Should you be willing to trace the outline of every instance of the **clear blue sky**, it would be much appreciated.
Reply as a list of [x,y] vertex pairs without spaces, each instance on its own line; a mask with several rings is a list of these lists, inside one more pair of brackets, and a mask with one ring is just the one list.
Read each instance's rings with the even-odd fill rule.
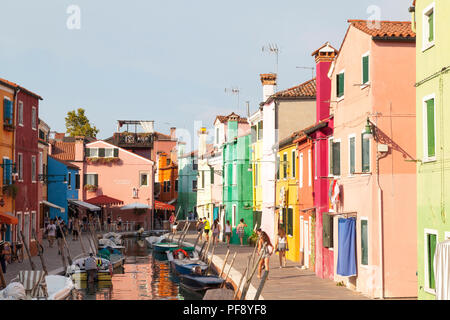
[[[205,0],[173,0],[169,1],[143,0],[116,1],[92,0],[16,0],[3,2],[0,14],[0,77],[16,82],[44,97],[40,107],[40,117],[56,131],[65,131],[65,117],[68,111],[81,107],[85,108],[90,121],[100,129],[99,138],[110,137],[116,128],[116,119],[154,120],[157,131],[167,132],[171,126],[193,130],[193,123],[197,120],[210,127],[216,115],[237,112],[245,116],[245,101],[250,101],[251,111],[255,111],[262,98],[262,90],[258,74],[275,71],[275,56],[262,52],[262,46],[275,42],[280,48],[278,89],[294,86],[311,78],[311,70],[295,68],[299,66],[313,67],[314,63],[311,53],[328,40],[338,49],[347,29],[347,19],[367,19],[373,14],[366,11],[370,5],[379,6],[382,20],[410,20],[408,9],[413,0],[327,0],[317,1],[295,0],[229,0],[225,1]],[[69,30],[66,25],[69,15],[65,11],[73,3],[81,8],[81,30]],[[224,88],[240,87],[240,109],[237,109],[237,96],[225,93]]]

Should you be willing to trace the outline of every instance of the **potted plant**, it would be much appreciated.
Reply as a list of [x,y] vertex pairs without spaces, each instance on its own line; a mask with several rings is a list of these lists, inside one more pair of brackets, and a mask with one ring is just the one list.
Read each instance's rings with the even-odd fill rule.
[[94,185],[85,185],[84,188],[86,191],[93,192],[97,191],[98,187]]
[[2,191],[4,195],[7,195],[13,198],[14,200],[16,197],[18,192],[18,188],[17,186],[13,184],[11,184],[3,186]]
[[258,239],[258,235],[257,233],[253,231],[252,235],[249,236],[247,240],[247,241],[249,245],[254,247],[255,246]]

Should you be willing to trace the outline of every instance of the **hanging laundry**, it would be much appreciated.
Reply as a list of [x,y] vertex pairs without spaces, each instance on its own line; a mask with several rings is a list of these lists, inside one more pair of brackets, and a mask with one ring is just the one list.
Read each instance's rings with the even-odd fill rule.
[[450,300],[450,240],[448,240],[437,244],[435,253],[434,264],[435,284],[436,296],[436,300]]
[[339,275],[348,277],[356,275],[356,218],[351,218],[347,219],[341,218],[340,217],[338,225],[338,250],[337,273]]

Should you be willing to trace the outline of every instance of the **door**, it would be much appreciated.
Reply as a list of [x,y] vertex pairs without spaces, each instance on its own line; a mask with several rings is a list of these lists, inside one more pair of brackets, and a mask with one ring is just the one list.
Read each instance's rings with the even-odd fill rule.
[[26,244],[29,246],[30,232],[30,215],[29,213],[25,213],[24,218],[24,226],[23,231],[25,239]]
[[310,249],[309,232],[309,221],[305,220],[304,223],[304,233],[303,231],[304,239],[303,241],[304,245],[304,267],[309,268]]

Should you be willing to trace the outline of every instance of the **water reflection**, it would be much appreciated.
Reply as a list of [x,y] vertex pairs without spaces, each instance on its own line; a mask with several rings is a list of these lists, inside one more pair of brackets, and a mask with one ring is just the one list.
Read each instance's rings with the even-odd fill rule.
[[75,288],[74,299],[79,300],[198,300],[203,298],[197,294],[184,290],[179,285],[179,279],[171,273],[170,266],[166,258],[160,255],[156,256],[148,249],[144,240],[133,238],[129,238],[124,241],[127,258],[123,268],[115,271],[111,281],[94,283],[89,285],[85,282],[75,282]]

